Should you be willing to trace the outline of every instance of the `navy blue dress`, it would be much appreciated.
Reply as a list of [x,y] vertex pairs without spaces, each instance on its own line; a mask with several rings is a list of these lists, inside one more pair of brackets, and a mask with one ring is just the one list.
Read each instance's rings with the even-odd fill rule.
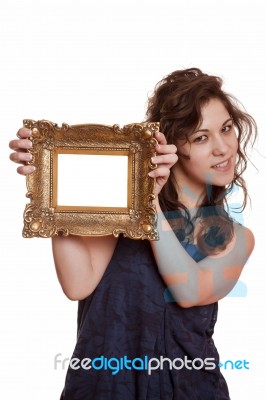
[[[101,281],[93,293],[85,299],[79,302],[78,315],[78,335],[73,357],[79,360],[88,359],[84,369],[80,363],[74,362],[75,369],[69,367],[66,378],[65,386],[60,400],[223,400],[229,400],[228,388],[218,366],[219,356],[212,338],[217,315],[218,304],[186,308],[179,307],[167,293],[166,285],[159,274],[149,241],[136,240],[120,237],[112,258]],[[204,360],[210,357],[216,365],[209,369],[198,360],[192,369],[182,367],[182,360],[193,360],[197,358]],[[158,368],[148,372],[147,367],[147,360],[160,357],[172,360],[178,359],[175,363],[175,368],[170,368],[170,364],[166,359],[160,368],[155,360],[152,365]],[[204,258],[195,245],[182,243],[188,252],[197,262]],[[125,358],[131,362],[124,362]]]

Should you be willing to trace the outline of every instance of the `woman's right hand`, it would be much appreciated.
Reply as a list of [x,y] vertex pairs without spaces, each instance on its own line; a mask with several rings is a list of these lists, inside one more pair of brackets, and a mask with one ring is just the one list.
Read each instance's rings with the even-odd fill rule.
[[10,149],[15,150],[9,155],[10,160],[14,162],[23,165],[17,168],[17,172],[22,175],[27,175],[33,173],[35,170],[35,166],[26,164],[27,162],[32,160],[32,155],[30,152],[26,151],[32,147],[32,143],[29,139],[32,133],[30,129],[25,128],[21,128],[17,133],[18,139],[11,140],[9,144]]

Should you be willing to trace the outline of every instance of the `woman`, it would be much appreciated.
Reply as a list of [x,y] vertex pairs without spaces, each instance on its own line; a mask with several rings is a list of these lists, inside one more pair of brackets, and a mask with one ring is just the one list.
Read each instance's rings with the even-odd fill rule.
[[[94,399],[105,400],[162,399],[194,400],[230,399],[227,386],[219,368],[219,356],[212,338],[217,315],[218,301],[230,292],[238,280],[242,270],[254,247],[254,237],[250,230],[234,222],[225,211],[226,199],[235,184],[243,189],[244,197],[243,208],[246,204],[247,192],[242,174],[246,167],[246,147],[256,133],[256,125],[252,117],[240,110],[235,100],[222,90],[222,82],[220,78],[202,73],[198,68],[174,71],[158,83],[148,104],[147,121],[160,121],[160,131],[155,135],[158,141],[157,154],[152,160],[158,167],[148,174],[156,180],[156,197],[154,201],[158,212],[159,241],[136,241],[122,237],[52,237],[54,261],[59,281],[65,294],[72,300],[79,300],[77,342],[67,375],[61,399]],[[19,173],[25,175],[33,172],[32,167],[25,164],[32,156],[24,150],[29,148],[31,132],[23,128],[18,131],[19,139],[10,141],[10,146],[15,152],[10,155],[11,160],[24,164],[18,168]]]

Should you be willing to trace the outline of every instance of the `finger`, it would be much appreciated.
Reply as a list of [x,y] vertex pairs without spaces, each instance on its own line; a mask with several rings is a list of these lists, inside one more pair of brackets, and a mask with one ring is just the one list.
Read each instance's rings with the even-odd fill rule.
[[16,135],[20,138],[28,138],[32,135],[32,131],[30,129],[26,128],[20,128],[17,133]]
[[25,166],[21,166],[17,168],[17,172],[21,175],[28,175],[32,173],[36,170],[36,167],[32,165],[29,165]]
[[28,149],[32,147],[32,143],[31,140],[27,139],[14,139],[16,140],[11,140],[9,143],[9,147],[13,150],[24,150]]
[[161,178],[166,180],[169,176],[170,174],[170,170],[168,166],[162,165],[160,167],[156,168],[156,169],[149,172],[148,175],[153,178]]
[[32,160],[32,154],[27,152],[13,152],[15,153],[11,153],[9,157],[11,161],[15,162],[16,163],[24,163]]
[[174,153],[175,154],[170,154],[158,155],[154,157],[151,158],[152,163],[155,164],[164,164],[171,165],[171,166],[175,164],[178,160],[178,156]]
[[156,140],[157,138],[158,143],[163,145],[167,144],[167,141],[165,135],[161,132],[156,132],[155,135]]
[[177,151],[177,147],[175,145],[171,144],[161,145],[163,144],[159,144],[157,145],[156,146],[156,151],[157,153],[166,154],[170,153],[175,154]]

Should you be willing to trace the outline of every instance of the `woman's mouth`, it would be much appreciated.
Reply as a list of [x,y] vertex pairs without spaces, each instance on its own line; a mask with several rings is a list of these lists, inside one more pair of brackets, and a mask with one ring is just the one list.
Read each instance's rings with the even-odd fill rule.
[[232,158],[228,159],[220,163],[213,166],[212,168],[213,168],[218,171],[222,172],[226,172],[230,170],[231,168],[231,159]]

